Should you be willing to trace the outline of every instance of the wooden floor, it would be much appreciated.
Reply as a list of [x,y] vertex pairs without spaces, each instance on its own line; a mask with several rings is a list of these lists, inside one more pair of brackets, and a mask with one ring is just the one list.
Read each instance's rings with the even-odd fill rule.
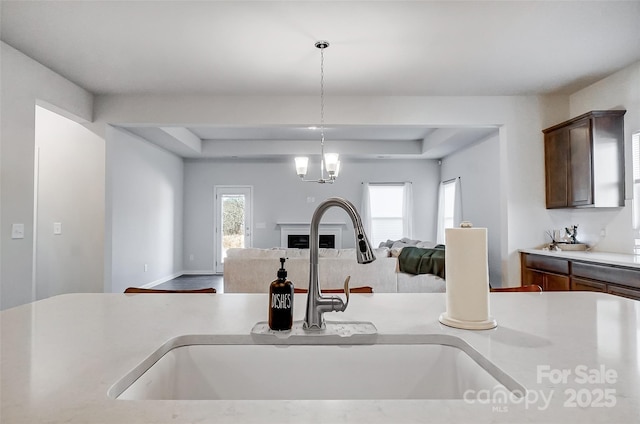
[[183,275],[153,287],[155,289],[187,290],[199,289],[204,288],[212,287],[216,289],[217,293],[224,293],[223,275]]

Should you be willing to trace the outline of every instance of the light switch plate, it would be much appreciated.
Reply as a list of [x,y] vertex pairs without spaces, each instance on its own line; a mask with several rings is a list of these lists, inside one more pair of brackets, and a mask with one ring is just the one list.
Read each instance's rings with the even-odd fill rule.
[[62,233],[62,224],[59,222],[54,222],[53,225],[53,229],[54,235],[61,235]]
[[24,224],[19,223],[16,223],[12,224],[12,239],[24,239]]

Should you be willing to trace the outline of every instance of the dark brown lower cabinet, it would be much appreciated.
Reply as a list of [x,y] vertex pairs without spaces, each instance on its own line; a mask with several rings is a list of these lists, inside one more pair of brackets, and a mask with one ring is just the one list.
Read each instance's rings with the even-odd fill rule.
[[545,291],[566,291],[570,289],[570,277],[563,275],[559,275],[547,272],[530,270],[527,274],[527,277],[523,279],[522,285],[539,285]]
[[571,282],[571,290],[582,291],[590,291],[603,292],[607,292],[606,284],[604,283],[598,282],[577,277],[572,277]]
[[543,288],[544,291],[566,291],[570,290],[570,278],[567,276],[547,274],[544,281]]
[[611,285],[607,286],[607,292],[612,294],[625,297],[636,300],[640,300],[640,290]]
[[567,260],[548,257],[540,255],[527,255],[522,258],[522,265],[523,269],[522,276],[522,285],[530,285],[535,284],[540,286],[545,291],[563,291],[570,290],[569,263]]
[[591,291],[608,293],[633,299],[640,300],[640,269],[636,268],[610,265],[599,263],[584,262],[528,253],[521,253],[522,285],[536,284],[541,286],[544,291]]

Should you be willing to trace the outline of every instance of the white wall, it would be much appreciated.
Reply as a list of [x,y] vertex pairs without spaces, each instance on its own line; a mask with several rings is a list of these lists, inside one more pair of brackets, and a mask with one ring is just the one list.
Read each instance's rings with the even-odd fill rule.
[[[550,228],[551,221],[544,204],[544,163],[542,129],[562,120],[567,115],[568,96],[486,97],[372,97],[332,97],[326,100],[325,121],[327,125],[345,125],[357,123],[363,125],[403,125],[466,126],[487,125],[499,127],[500,157],[495,161],[503,177],[500,181],[501,254],[503,281],[510,285],[517,285],[520,279],[519,249],[544,243],[544,230]],[[98,123],[142,123],[164,125],[186,124],[253,125],[310,125],[317,120],[316,97],[268,97],[128,95],[106,95],[96,97],[95,117]],[[200,263],[192,265],[197,269],[206,269],[212,265]]]
[[[293,158],[264,161],[231,160],[187,161],[185,167],[185,231],[184,262],[186,271],[213,271],[214,245],[214,185],[253,185],[253,246],[267,248],[280,245],[280,229],[275,222],[309,222],[317,205],[328,197],[337,196],[349,199],[357,208],[361,209],[362,182],[379,182],[412,181],[414,197],[414,238],[425,240],[435,240],[435,231],[437,188],[439,178],[439,168],[436,162],[431,160],[387,160],[353,161],[342,159],[340,176],[334,185],[301,182],[295,173]],[[349,217],[342,210],[333,208],[327,211],[322,222],[343,222],[347,224],[343,229],[343,247],[354,247],[353,228]],[[309,178],[319,175],[319,162],[310,162]],[[257,223],[264,224],[264,229],[256,228]],[[307,202],[308,197],[314,198],[315,202]]]
[[[79,124],[39,106],[36,109],[36,126],[35,141],[37,148],[37,179],[36,296],[36,300],[66,293],[89,292],[103,292],[103,251],[104,227],[98,224],[104,221],[104,141]],[[55,235],[53,229],[54,222],[62,225],[62,233]]]
[[[594,250],[633,254],[634,237],[632,226],[632,158],[631,148],[632,134],[640,130],[640,61],[570,96],[570,117],[577,116],[592,110],[627,109],[624,117],[625,127],[625,167],[626,171],[625,182],[625,207],[605,210],[595,209],[554,210],[549,212],[555,228],[562,228],[575,224],[579,225],[578,232],[578,239],[591,245],[595,245]],[[601,232],[604,228],[606,236],[602,237]]]
[[105,291],[122,292],[127,286],[142,286],[177,275],[182,271],[183,205],[184,168],[182,159],[157,147],[122,129],[109,127],[107,133],[107,173],[109,192],[107,207],[110,211],[107,226],[109,234],[110,263],[106,264],[112,285],[105,287]]
[[[41,101],[77,121],[91,121],[93,104],[95,121],[87,126],[101,137],[110,132],[109,124],[128,123],[166,124],[287,125],[314,124],[317,120],[317,97],[262,97],[111,95],[94,97],[89,93],[1,42],[1,142],[0,292],[2,309],[32,301],[33,231],[33,179],[35,120],[34,105]],[[623,106],[628,110],[625,120],[628,134],[638,127],[638,63],[572,96],[570,111],[568,96],[482,97],[332,97],[327,99],[325,121],[328,125],[352,124],[373,125],[490,125],[499,127],[500,156],[496,165],[500,167],[500,206],[503,280],[511,284],[519,282],[518,248],[537,246],[545,241],[544,231],[559,222],[579,223],[572,215],[590,222],[605,222],[608,235],[598,247],[613,251],[628,251],[631,234],[629,208],[588,215],[590,211],[550,212],[544,208],[544,177],[542,129],[585,111]],[[105,275],[108,281],[112,272],[112,237],[118,244],[119,236],[111,234],[116,213],[108,203],[106,210],[105,255]],[[25,223],[25,240],[11,240],[10,235],[11,223]],[[106,195],[109,202],[111,194],[110,159],[107,164]],[[104,225],[97,216],[94,225]]]
[[[39,102],[45,103],[60,113],[79,122],[91,121],[92,116],[93,96],[89,93],[29,58],[3,42],[0,42],[1,116],[0,126],[1,142],[0,167],[0,203],[1,207],[0,226],[0,308],[5,309],[35,300],[32,288],[34,217],[34,162],[35,140],[35,105]],[[15,240],[11,238],[11,223],[25,223],[25,238]],[[101,222],[96,218],[95,225],[102,226]]]
[[499,156],[500,143],[497,130],[496,134],[461,151],[442,159],[441,178],[444,181],[459,177],[462,197],[462,219],[471,221],[475,227],[487,227],[488,239],[489,278],[492,286],[500,286],[502,282],[502,269],[501,252],[502,230],[500,218],[500,167],[496,165],[496,160]]

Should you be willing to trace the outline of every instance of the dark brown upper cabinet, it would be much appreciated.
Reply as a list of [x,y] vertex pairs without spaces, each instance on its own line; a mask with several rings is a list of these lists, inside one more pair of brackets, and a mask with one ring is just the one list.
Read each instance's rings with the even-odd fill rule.
[[613,111],[592,111],[544,130],[546,195],[546,209],[557,208],[596,207],[624,207],[624,118],[625,110],[615,110]]

